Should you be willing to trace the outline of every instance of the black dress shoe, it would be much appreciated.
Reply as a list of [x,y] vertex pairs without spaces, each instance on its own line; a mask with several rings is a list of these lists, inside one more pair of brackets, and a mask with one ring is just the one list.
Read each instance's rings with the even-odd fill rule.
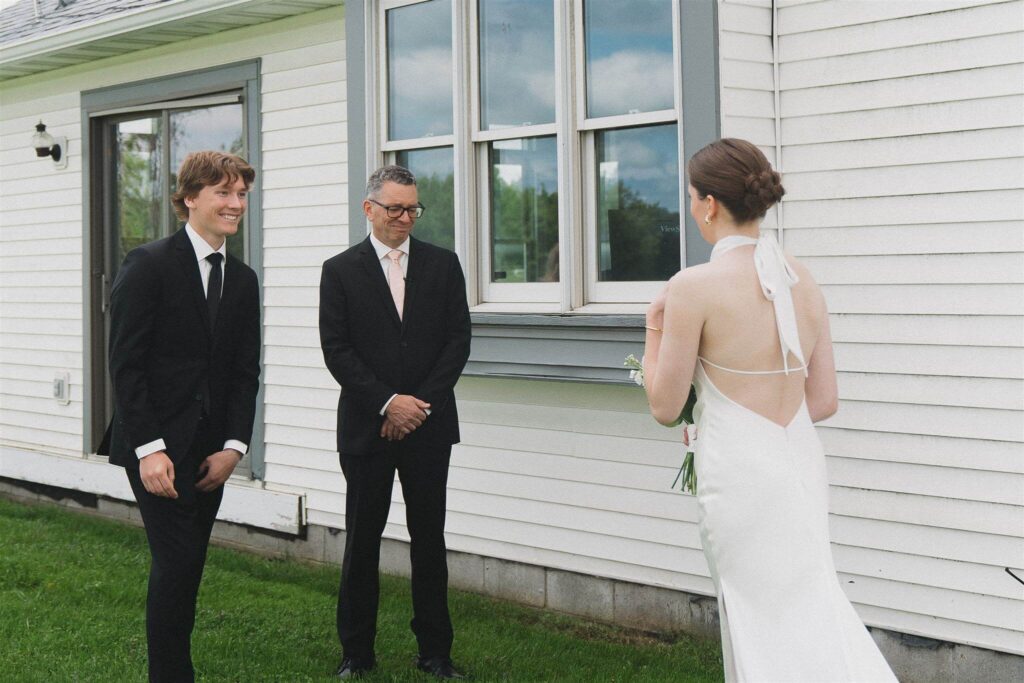
[[455,669],[450,658],[438,656],[434,657],[430,657],[418,656],[416,663],[417,668],[438,678],[445,679],[465,679],[467,676]]
[[341,679],[346,679],[357,678],[373,669],[375,663],[371,659],[370,661],[349,657],[344,657],[336,673],[337,677]]

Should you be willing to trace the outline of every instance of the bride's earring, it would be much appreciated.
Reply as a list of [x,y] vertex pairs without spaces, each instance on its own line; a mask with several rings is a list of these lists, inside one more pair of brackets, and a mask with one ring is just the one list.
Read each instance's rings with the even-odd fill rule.
[[711,219],[710,214],[706,214],[708,215],[705,215],[704,220],[705,224],[709,224],[711,223]]

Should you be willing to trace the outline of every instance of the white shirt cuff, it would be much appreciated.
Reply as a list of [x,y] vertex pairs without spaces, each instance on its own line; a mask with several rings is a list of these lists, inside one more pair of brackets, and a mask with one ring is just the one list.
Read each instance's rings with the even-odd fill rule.
[[224,444],[223,450],[233,449],[239,452],[243,457],[247,453],[248,445],[238,440],[228,439]]
[[379,413],[381,416],[385,415],[387,409],[391,402],[399,395],[395,393],[386,401]]
[[164,440],[161,438],[135,448],[135,452],[139,460],[153,453],[166,450],[166,446]]

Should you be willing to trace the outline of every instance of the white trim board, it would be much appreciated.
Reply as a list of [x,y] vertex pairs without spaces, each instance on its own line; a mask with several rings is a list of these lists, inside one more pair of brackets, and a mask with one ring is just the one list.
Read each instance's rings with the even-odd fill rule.
[[[80,456],[74,457],[36,452],[0,446],[0,477],[70,489],[130,502],[134,502],[134,497],[121,468],[110,465],[104,461]],[[304,522],[305,494],[267,490],[254,483],[229,481],[226,485],[225,495],[217,516],[218,520],[295,535],[299,534]]]

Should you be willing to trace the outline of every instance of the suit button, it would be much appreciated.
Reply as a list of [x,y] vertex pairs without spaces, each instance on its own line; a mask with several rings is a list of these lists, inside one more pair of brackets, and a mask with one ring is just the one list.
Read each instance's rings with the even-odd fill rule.
[[408,343],[404,341],[402,341],[400,345],[402,346],[400,347],[406,348],[408,345]]
[[194,397],[195,400],[198,401],[202,401],[203,399],[203,397],[201,393],[196,393]]

